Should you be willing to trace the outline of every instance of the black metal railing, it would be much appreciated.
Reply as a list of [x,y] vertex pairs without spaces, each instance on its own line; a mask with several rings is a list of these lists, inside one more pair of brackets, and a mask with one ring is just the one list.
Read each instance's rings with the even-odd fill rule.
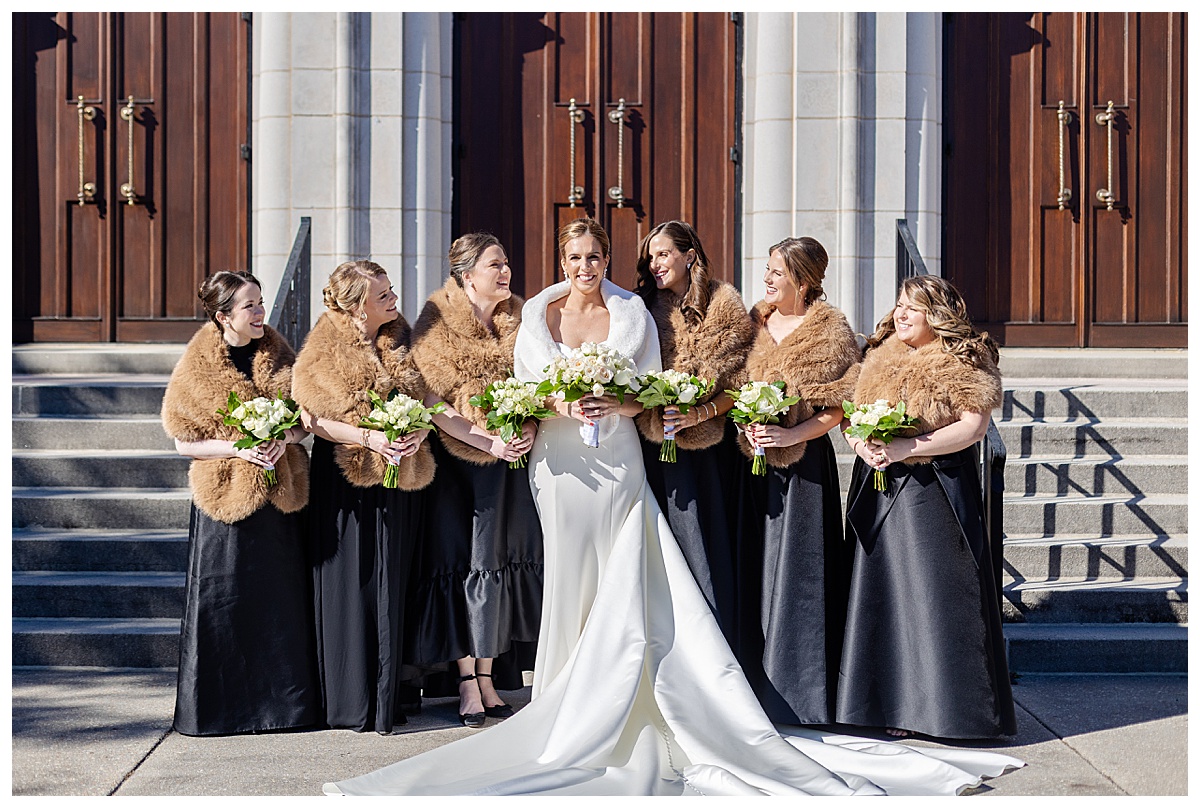
[[282,279],[278,288],[268,324],[281,334],[295,350],[299,351],[310,329],[311,247],[311,217],[301,217],[300,222]]
[[[991,552],[992,565],[998,592],[1002,591],[1004,469],[1006,461],[1006,448],[993,419],[989,419],[988,431],[980,443],[981,487],[985,531]],[[905,219],[896,219],[896,279],[897,291],[906,278],[929,274]]]

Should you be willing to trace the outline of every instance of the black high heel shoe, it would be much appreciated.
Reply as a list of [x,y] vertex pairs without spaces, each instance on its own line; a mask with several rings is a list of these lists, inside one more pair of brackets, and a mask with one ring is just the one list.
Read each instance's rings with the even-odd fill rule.
[[[502,703],[498,705],[484,707],[485,715],[493,718],[504,719],[510,717],[514,714],[513,708],[509,704]],[[481,677],[493,678],[491,673],[477,673],[476,676]]]
[[[475,713],[459,713],[460,722],[466,727],[471,728],[480,728],[484,726],[487,716],[487,712],[477,712]],[[467,675],[458,677],[458,682],[461,683],[468,681],[476,680],[476,674],[469,674]]]

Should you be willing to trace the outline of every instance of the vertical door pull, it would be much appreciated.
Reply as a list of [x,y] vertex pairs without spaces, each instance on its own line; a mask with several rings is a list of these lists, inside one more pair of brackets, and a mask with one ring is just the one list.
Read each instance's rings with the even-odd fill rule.
[[1057,199],[1059,210],[1063,210],[1072,197],[1072,190],[1066,186],[1065,169],[1065,131],[1072,119],[1072,113],[1064,109],[1064,101],[1060,100],[1057,111],[1058,129],[1059,185],[1059,191]]
[[625,110],[625,99],[620,97],[617,109],[608,112],[608,119],[618,127],[618,139],[617,143],[618,157],[618,165],[617,184],[608,189],[608,196],[617,202],[617,207],[622,209],[625,197],[623,189],[623,137]]
[[1099,201],[1105,203],[1107,210],[1112,210],[1114,206],[1115,196],[1113,189],[1113,132],[1116,115],[1113,102],[1110,100],[1105,111],[1097,114],[1095,118],[1097,124],[1107,127],[1107,187],[1097,190],[1096,196]]
[[570,124],[570,190],[568,196],[570,207],[574,208],[578,204],[582,204],[584,192],[584,188],[576,184],[575,167],[576,141],[576,124],[583,123],[585,112],[577,107],[575,98],[571,98],[568,109]]
[[95,200],[96,187],[95,182],[85,181],[85,120],[90,121],[95,119],[97,115],[95,107],[85,104],[84,95],[78,95],[76,101],[78,121],[78,191],[77,196],[78,204],[82,206]]
[[128,180],[120,186],[120,193],[125,198],[128,205],[133,205],[137,203],[138,197],[134,182],[134,144],[135,104],[147,105],[153,103],[153,99],[137,100],[132,95],[127,97],[126,104],[120,109],[120,117],[128,123],[127,135],[127,174]]

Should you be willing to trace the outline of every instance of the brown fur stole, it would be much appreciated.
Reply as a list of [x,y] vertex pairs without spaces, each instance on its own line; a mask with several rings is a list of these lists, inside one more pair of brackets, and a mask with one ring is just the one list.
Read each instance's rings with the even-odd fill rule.
[[[862,364],[853,399],[856,404],[868,404],[884,398],[893,406],[903,399],[908,414],[920,420],[912,435],[925,434],[953,423],[966,411],[988,414],[1002,403],[1002,388],[999,370],[988,355],[981,356],[982,368],[972,365],[946,352],[935,342],[913,350],[894,335],[875,348],[868,351]],[[928,463],[933,457],[911,457],[905,463]]]
[[[217,410],[225,408],[232,390],[244,401],[258,397],[291,396],[294,351],[281,335],[267,326],[252,359],[252,380],[245,377],[233,364],[218,326],[209,322],[193,336],[172,373],[163,400],[161,417],[168,436],[187,443],[209,439],[237,441],[245,436],[235,427],[225,425]],[[267,487],[262,468],[240,458],[192,459],[188,475],[196,507],[212,518],[229,524],[246,518],[269,502],[284,514],[298,511],[306,505],[309,492],[308,458],[304,447],[291,443],[276,463],[277,484]]]
[[[316,322],[296,360],[293,385],[294,398],[304,409],[315,416],[338,421],[356,426],[372,409],[369,390],[384,398],[394,389],[417,400],[425,398],[426,386],[410,355],[410,328],[402,316],[381,327],[373,342],[366,340],[348,315],[326,311]],[[387,464],[382,456],[363,446],[337,444],[334,448],[335,460],[347,481],[358,487],[381,485]],[[424,441],[415,455],[405,458],[398,464],[400,489],[417,490],[425,487],[434,479],[435,463],[429,445]]]
[[[799,396],[802,400],[789,408],[778,423],[784,427],[792,427],[812,417],[818,407],[837,407],[840,411],[843,399],[849,399],[853,391],[861,354],[855,336],[842,312],[822,301],[813,301],[800,325],[777,344],[765,326],[773,308],[762,300],[752,309],[750,318],[755,330],[755,338],[745,364],[745,377],[740,381],[786,382],[785,396]],[[788,447],[767,448],[765,457],[768,464],[782,468],[794,464],[803,457],[808,442],[801,442]],[[747,456],[753,457],[753,449],[744,436],[739,435],[739,446]]]
[[[658,331],[663,367],[716,381],[713,392],[698,402],[703,403],[732,387],[741,371],[754,336],[754,332],[740,293],[730,284],[713,279],[710,283],[711,293],[709,307],[703,320],[696,328],[687,324],[680,307],[682,297],[668,290],[659,290],[650,309]],[[704,449],[719,443],[724,433],[724,417],[716,417],[679,431],[676,437],[678,448],[688,450]],[[662,408],[654,407],[637,416],[636,422],[641,434],[653,443],[660,444],[663,440]]]
[[[450,277],[441,289],[434,292],[427,301],[413,327],[411,352],[414,361],[431,393],[444,400],[475,425],[487,431],[486,411],[469,404],[470,397],[483,393],[488,384],[509,377],[513,367],[513,353],[523,300],[515,295],[497,305],[493,313],[493,334],[476,315],[466,292]],[[449,453],[461,459],[480,466],[500,461],[494,456],[442,432],[440,437]]]

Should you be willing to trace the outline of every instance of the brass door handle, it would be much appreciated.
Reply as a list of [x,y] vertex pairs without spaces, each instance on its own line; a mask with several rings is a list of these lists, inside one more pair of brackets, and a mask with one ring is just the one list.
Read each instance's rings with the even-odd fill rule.
[[1072,193],[1071,189],[1066,187],[1065,168],[1065,131],[1072,119],[1072,114],[1064,108],[1064,101],[1060,100],[1057,112],[1058,127],[1059,177],[1058,209],[1063,210],[1071,199]]
[[568,109],[570,125],[570,188],[568,196],[569,205],[572,209],[578,204],[583,204],[584,188],[576,183],[575,169],[576,137],[576,124],[583,123],[585,115],[584,110],[579,108],[576,103],[576,99],[571,97]]
[[85,130],[84,121],[94,120],[97,116],[96,108],[85,103],[84,95],[79,95],[76,100],[78,123],[78,188],[77,199],[80,207],[95,200],[96,186],[94,182],[86,181],[85,176]]
[[133,154],[134,144],[135,104],[147,105],[153,103],[153,99],[136,100],[131,94],[126,100],[126,104],[120,109],[120,117],[128,123],[127,134],[127,181],[120,186],[120,193],[125,198],[128,205],[137,204],[138,196],[134,182],[134,158]]
[[1097,190],[1096,196],[1099,201],[1105,203],[1107,210],[1113,210],[1115,198],[1113,190],[1113,136],[1114,122],[1117,116],[1113,102],[1110,100],[1105,111],[1097,114],[1095,118],[1096,123],[1107,128],[1107,187]]
[[625,98],[619,98],[618,107],[608,113],[608,119],[618,127],[618,141],[617,145],[618,155],[618,169],[617,184],[608,189],[608,196],[617,202],[617,207],[622,209],[625,198],[623,187],[623,135],[625,111]]

